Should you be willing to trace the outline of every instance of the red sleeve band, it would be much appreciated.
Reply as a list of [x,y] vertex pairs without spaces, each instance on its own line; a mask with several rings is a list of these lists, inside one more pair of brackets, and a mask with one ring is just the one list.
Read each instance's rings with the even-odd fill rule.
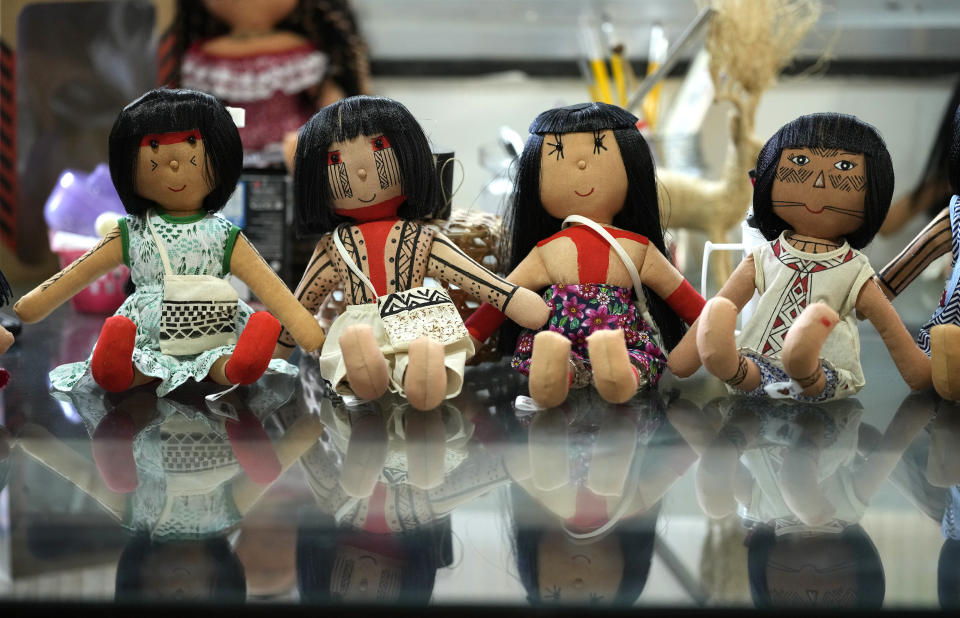
[[669,295],[665,300],[668,305],[673,309],[675,313],[689,325],[693,323],[699,316],[705,304],[705,300],[693,287],[685,278],[674,292]]
[[488,303],[484,303],[474,311],[472,315],[466,320],[465,325],[469,333],[476,339],[482,342],[487,340],[500,326],[506,319],[506,315],[494,306]]

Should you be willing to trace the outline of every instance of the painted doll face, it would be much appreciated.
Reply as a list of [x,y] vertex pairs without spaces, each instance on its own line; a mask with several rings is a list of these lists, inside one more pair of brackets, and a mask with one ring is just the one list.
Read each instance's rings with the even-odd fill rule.
[[213,190],[210,184],[203,140],[198,130],[147,135],[142,138],[136,167],[135,188],[137,194],[158,204],[165,210],[177,213],[194,213],[202,210],[203,199]]
[[403,563],[395,559],[348,545],[344,545],[338,548],[331,578],[330,591],[335,597],[345,601],[396,600],[400,596],[403,570]]
[[820,238],[838,239],[859,229],[863,223],[865,206],[867,169],[864,154],[848,152],[841,149],[803,148],[785,148],[782,152],[771,191],[771,199],[774,212],[785,221],[798,233]]
[[203,4],[208,12],[237,31],[267,31],[291,14],[298,4],[298,0],[271,0],[267,2],[260,0],[203,0]]
[[328,179],[335,209],[344,210],[363,208],[379,204],[400,197],[403,193],[399,166],[394,150],[384,134],[370,136],[362,135],[348,141],[332,143],[328,149],[327,160]]
[[545,602],[566,603],[589,603],[610,604],[616,594],[623,576],[624,560],[618,540],[613,534],[589,544],[576,544],[569,540],[562,531],[545,531],[538,548],[538,569],[541,600]]
[[562,219],[571,214],[578,214],[602,223],[611,223],[614,217],[623,208],[628,188],[627,175],[618,145],[611,130],[545,135],[541,152],[540,171],[540,197],[543,207],[551,216]]

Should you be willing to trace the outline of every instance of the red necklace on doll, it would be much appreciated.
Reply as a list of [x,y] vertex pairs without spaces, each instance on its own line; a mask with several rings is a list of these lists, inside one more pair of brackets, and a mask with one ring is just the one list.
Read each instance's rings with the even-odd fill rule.
[[358,223],[362,223],[390,218],[396,218],[399,206],[406,201],[406,196],[401,194],[395,197],[379,203],[358,208],[346,209],[333,209],[336,215],[348,218]]

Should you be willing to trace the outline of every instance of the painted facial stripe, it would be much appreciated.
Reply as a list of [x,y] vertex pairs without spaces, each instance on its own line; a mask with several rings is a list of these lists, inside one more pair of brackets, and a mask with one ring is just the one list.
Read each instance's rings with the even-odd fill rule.
[[389,187],[400,183],[400,176],[399,167],[394,152],[392,148],[386,148],[382,150],[378,150],[373,153],[377,173],[381,189],[385,189]]
[[833,188],[847,192],[853,191],[858,192],[865,192],[865,176],[861,175],[834,174],[836,175],[828,175]]
[[354,197],[350,183],[345,163],[339,163],[339,164],[327,166],[328,176],[328,180],[334,200]]
[[833,149],[814,147],[812,147],[808,150],[813,154],[817,156],[824,157],[834,157],[840,152],[839,149]]
[[151,142],[155,142],[159,145],[169,145],[183,142],[192,137],[197,140],[202,139],[200,132],[196,130],[183,131],[157,134],[149,134],[142,137],[140,144],[141,147],[146,146],[150,146]]
[[798,169],[784,166],[779,168],[776,176],[778,180],[782,182],[799,183],[804,183],[812,176],[813,172],[812,170],[804,169]]

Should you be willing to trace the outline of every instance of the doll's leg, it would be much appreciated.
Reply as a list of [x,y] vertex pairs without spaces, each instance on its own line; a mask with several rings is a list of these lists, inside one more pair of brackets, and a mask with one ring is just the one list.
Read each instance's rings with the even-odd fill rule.
[[570,454],[568,440],[567,424],[564,411],[560,408],[554,407],[536,412],[530,424],[528,436],[528,463],[532,485],[539,491],[553,491],[570,483]]
[[928,482],[933,486],[946,488],[956,484],[960,483],[960,449],[955,447],[960,441],[960,403],[952,401],[943,401],[938,403],[937,413],[932,425],[930,433],[930,446],[927,460],[926,475]]
[[636,422],[621,408],[613,408],[604,415],[598,432],[591,464],[588,475],[587,484],[590,490],[599,495],[610,496],[623,496],[628,482],[639,482],[639,479],[632,479],[628,477],[637,449],[639,431]]
[[931,364],[933,384],[936,391],[943,399],[954,401],[960,401],[960,326],[951,324],[947,325],[937,325],[930,329]]
[[529,388],[531,396],[538,405],[545,408],[556,407],[566,400],[569,390],[571,378],[570,352],[571,341],[559,333],[551,331],[543,331],[535,335],[530,365]]
[[280,322],[268,312],[255,312],[248,320],[231,355],[219,358],[208,372],[208,376],[217,383],[224,385],[240,384],[244,385],[251,384],[261,377],[266,370],[272,357],[274,349],[282,328]]
[[349,440],[344,456],[340,484],[341,488],[350,496],[356,498],[367,498],[373,493],[387,455],[388,445],[388,437],[385,418],[378,408],[370,410],[364,410],[350,413],[351,429]]
[[804,523],[811,526],[821,525],[831,520],[836,510],[818,485],[818,463],[824,440],[824,427],[822,419],[805,414],[796,420],[803,427],[798,443],[785,451],[779,475],[781,492],[788,508]]
[[0,326],[0,354],[5,353],[13,344],[15,340],[13,334],[1,325]]
[[408,467],[408,482],[417,489],[428,490],[437,487],[443,483],[445,475],[445,467],[446,437],[442,409],[438,408],[406,415],[404,419],[405,431],[405,445]]
[[421,337],[411,342],[408,352],[408,362],[403,379],[404,391],[408,401],[413,407],[422,410],[431,410],[440,405],[446,396],[447,388],[447,372],[444,360],[444,346],[428,337]]
[[820,352],[827,337],[839,321],[839,315],[825,303],[814,303],[803,310],[786,335],[781,357],[785,372],[803,388],[802,396],[812,397],[822,393],[826,385],[826,377],[820,359]]
[[382,353],[370,327],[364,324],[355,324],[346,328],[340,337],[338,343],[345,364],[347,379],[351,389],[359,398],[371,401],[377,399],[387,391],[389,384],[389,376],[387,362]]
[[136,325],[129,318],[122,316],[112,316],[105,321],[93,353],[90,366],[92,376],[95,382],[108,392],[120,392],[151,382],[154,378],[143,374],[134,367],[132,359],[136,336]]
[[734,333],[738,311],[734,303],[724,297],[715,297],[706,303],[699,319],[700,323],[696,335],[697,347],[702,363],[708,372],[724,381],[733,388],[748,392],[757,388],[761,382],[761,374],[755,363],[738,352]]
[[756,415],[748,410],[731,417],[703,453],[696,472],[695,483],[697,499],[703,511],[709,516],[715,518],[726,516],[735,510],[738,481],[738,472],[741,467],[740,456],[749,443],[753,441],[760,432],[760,420]]
[[108,488],[115,493],[130,493],[138,487],[138,477],[133,450],[133,442],[136,432],[134,421],[126,412],[117,410],[109,413],[100,421],[92,436],[91,443],[92,455],[101,477]]
[[641,376],[630,360],[627,350],[623,330],[598,330],[587,338],[587,342],[595,386],[602,398],[611,403],[623,403],[635,395],[639,386],[647,384],[648,376]]

